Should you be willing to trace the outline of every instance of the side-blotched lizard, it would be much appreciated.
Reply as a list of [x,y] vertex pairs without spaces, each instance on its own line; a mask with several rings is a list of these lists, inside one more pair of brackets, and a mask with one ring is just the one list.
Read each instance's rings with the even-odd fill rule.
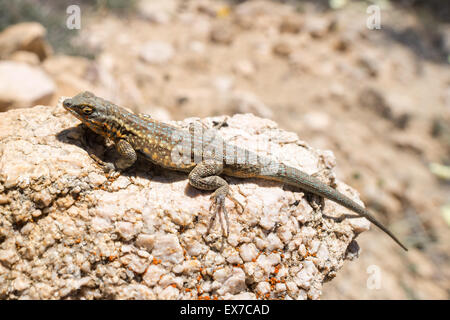
[[407,249],[391,232],[380,223],[363,207],[346,196],[315,178],[295,168],[279,163],[275,163],[248,150],[227,143],[216,134],[204,134],[204,130],[184,130],[162,122],[157,121],[146,115],[136,115],[89,92],[84,92],[63,101],[63,106],[86,125],[89,129],[113,142],[120,157],[115,163],[115,167],[120,170],[124,170],[136,163],[138,152],[151,162],[167,169],[181,171],[188,173],[189,183],[197,189],[214,191],[211,197],[214,210],[208,229],[207,234],[218,213],[222,211],[227,225],[226,231],[222,224],[222,232],[228,235],[228,217],[224,199],[228,197],[243,208],[241,204],[229,194],[229,184],[219,175],[223,174],[231,177],[247,178],[254,177],[282,182],[331,200],[349,209],[366,218],[386,233],[405,250]]

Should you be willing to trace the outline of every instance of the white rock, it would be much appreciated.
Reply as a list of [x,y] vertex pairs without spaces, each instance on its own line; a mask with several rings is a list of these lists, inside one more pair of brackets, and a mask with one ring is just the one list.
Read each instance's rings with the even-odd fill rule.
[[280,293],[286,291],[286,284],[282,283],[277,283],[275,286],[275,292]]
[[199,260],[188,260],[183,263],[183,272],[187,274],[192,274],[190,273],[196,272],[200,270],[201,264]]
[[367,231],[370,229],[370,223],[367,219],[363,218],[351,218],[353,219],[348,219],[346,220],[352,228],[355,233],[358,234],[362,232]]
[[48,57],[53,51],[45,39],[46,33],[46,29],[40,24],[36,22],[25,22],[16,24],[10,26],[0,33],[0,59],[7,59],[12,54],[17,51],[26,51],[31,52],[37,55],[41,61]]
[[230,272],[228,268],[222,268],[220,269],[215,271],[213,275],[213,279],[216,281],[223,283],[228,277],[230,274]]
[[229,254],[228,252],[224,252],[224,256],[226,256],[226,261],[230,263],[231,264],[239,264],[243,262],[240,256],[238,251],[236,251],[233,247],[230,251],[229,249]]
[[252,113],[258,116],[269,118],[273,117],[273,112],[262,102],[253,94],[249,92],[240,91],[236,91],[230,96],[228,104],[228,108],[230,108],[232,112],[237,113]]
[[245,279],[245,275],[244,271],[240,268],[233,268],[233,271],[231,276],[224,282],[222,287],[218,290],[218,293],[222,295],[227,293],[236,294],[246,289]]
[[293,281],[287,281],[286,284],[287,289],[289,292],[289,294],[295,295],[298,291],[298,287],[296,283]]
[[323,261],[327,261],[329,258],[329,251],[326,245],[322,244],[321,245],[318,251],[317,252],[316,257]]
[[241,246],[239,251],[241,258],[242,258],[244,262],[250,262],[257,257],[258,251],[258,250],[255,245],[256,244],[251,243],[247,243],[242,245]]
[[121,221],[117,223],[117,229],[120,235],[126,240],[131,240],[135,234],[135,231],[133,223],[122,221]]
[[16,251],[12,249],[8,249],[4,250],[0,250],[0,262],[10,265],[11,265],[17,261],[18,260],[18,256]]
[[141,46],[139,53],[139,57],[144,61],[151,64],[163,64],[167,63],[174,57],[175,51],[173,47],[170,43],[159,41],[150,41]]
[[267,273],[268,273],[272,272],[273,266],[279,263],[280,262],[280,258],[279,254],[272,254],[274,253],[267,255],[266,254],[262,254],[257,258],[256,262],[260,267],[262,269]]
[[305,289],[309,289],[311,286],[311,280],[313,280],[314,276],[317,272],[317,269],[312,261],[305,261],[303,264],[303,269],[298,272],[294,280],[297,285],[297,286],[301,287]]
[[263,295],[269,292],[270,290],[270,284],[267,282],[260,282],[256,287],[256,291],[261,294]]
[[148,20],[152,22],[164,24],[170,22],[172,17],[175,12],[177,6],[177,2],[174,0],[140,0],[138,3],[138,13],[143,17]]
[[45,104],[50,102],[55,90],[55,85],[52,79],[45,74],[40,68],[24,63],[9,61],[0,61],[0,111],[10,108],[30,107],[36,104]]
[[158,299],[167,300],[174,300],[178,298],[179,293],[179,289],[175,288],[172,286],[168,286],[158,294]]
[[153,235],[141,234],[137,237],[136,241],[136,245],[140,247],[142,247],[150,251],[151,250],[152,250],[155,239],[155,238]]
[[276,234],[272,233],[270,233],[267,238],[268,242],[269,242],[267,248],[267,249],[271,251],[284,248],[283,247],[283,244]]
[[303,121],[306,126],[308,126],[309,129],[317,131],[323,131],[327,129],[329,127],[330,123],[330,119],[327,113],[321,112],[313,111],[303,115]]
[[179,243],[177,235],[167,234],[162,234],[156,238],[157,240],[155,241],[152,253],[154,256],[160,259],[164,262],[166,261],[175,264],[180,263],[183,259],[183,250]]
[[233,69],[236,73],[247,77],[252,75],[255,71],[255,67],[253,63],[251,61],[247,60],[238,60],[240,61],[236,61],[233,66]]
[[229,298],[232,300],[254,300],[256,299],[256,295],[252,293],[248,292],[242,292],[244,293],[240,293]]
[[234,83],[233,78],[225,76],[220,76],[222,77],[217,77],[213,79],[212,83],[215,89],[220,93],[225,93],[231,90],[233,86]]
[[30,284],[31,284],[30,280],[24,277],[18,277],[13,281],[13,285],[14,289],[18,291],[22,291],[28,288],[29,288]]
[[26,51],[15,51],[8,59],[8,60],[25,63],[35,66],[39,65],[39,58],[35,53]]
[[296,298],[298,300],[306,300],[308,297],[307,292],[304,290],[299,290],[299,292]]
[[149,286],[155,286],[163,275],[167,272],[164,268],[158,265],[152,265],[150,266],[149,266],[144,275],[143,278],[144,283]]

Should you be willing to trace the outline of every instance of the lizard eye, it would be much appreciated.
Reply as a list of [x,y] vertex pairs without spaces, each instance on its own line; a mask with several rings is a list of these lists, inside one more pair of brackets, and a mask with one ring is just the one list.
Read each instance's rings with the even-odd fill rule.
[[89,115],[93,113],[93,108],[92,108],[88,106],[84,106],[86,107],[83,107],[82,111],[85,115]]

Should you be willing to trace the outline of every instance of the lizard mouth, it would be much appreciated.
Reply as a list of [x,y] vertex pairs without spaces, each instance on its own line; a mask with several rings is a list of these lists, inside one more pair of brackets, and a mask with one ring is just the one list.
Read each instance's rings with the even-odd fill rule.
[[73,115],[80,120],[84,122],[85,122],[85,119],[75,110],[76,105],[73,104],[71,99],[69,98],[70,99],[65,99],[62,103],[63,107]]

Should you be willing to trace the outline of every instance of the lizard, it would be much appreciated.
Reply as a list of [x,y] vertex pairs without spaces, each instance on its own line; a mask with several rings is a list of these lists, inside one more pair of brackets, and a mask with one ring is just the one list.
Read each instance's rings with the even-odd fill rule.
[[[330,200],[341,205],[367,219],[387,234],[405,251],[409,250],[402,243],[365,208],[338,191],[324,183],[315,177],[293,167],[280,163],[275,163],[249,150],[227,143],[218,134],[198,134],[192,126],[187,130],[153,119],[149,115],[135,114],[87,91],[85,91],[63,101],[62,106],[92,131],[104,137],[110,144],[114,145],[119,157],[114,164],[114,168],[122,171],[127,169],[135,163],[139,154],[149,161],[166,169],[184,172],[188,174],[189,184],[197,189],[212,191],[210,212],[212,216],[207,230],[207,234],[220,211],[227,225],[226,230],[221,219],[222,235],[227,236],[229,232],[228,214],[224,204],[227,197],[243,209],[243,205],[231,195],[229,185],[222,175],[241,178],[258,178],[277,181]],[[272,165],[269,169],[268,162]]]

